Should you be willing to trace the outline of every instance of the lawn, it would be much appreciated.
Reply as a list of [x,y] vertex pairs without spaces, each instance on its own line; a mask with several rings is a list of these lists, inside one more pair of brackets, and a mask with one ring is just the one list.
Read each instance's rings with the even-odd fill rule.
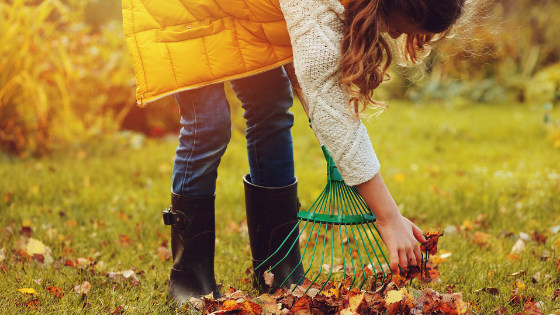
[[[501,105],[451,106],[439,104],[423,105],[394,102],[387,112],[366,122],[374,147],[382,165],[382,174],[402,212],[425,231],[446,230],[440,241],[439,253],[432,258],[441,271],[441,281],[428,285],[415,282],[410,285],[417,288],[429,286],[440,292],[460,292],[476,314],[490,314],[501,306],[511,314],[523,311],[523,304],[509,303],[512,295],[534,297],[545,314],[560,314],[560,298],[554,298],[560,285],[560,151],[548,140],[541,106]],[[102,138],[98,143],[78,146],[42,159],[21,159],[0,155],[0,277],[0,314],[36,313],[40,314],[109,313],[119,308],[128,313],[169,314],[187,312],[168,308],[166,302],[166,282],[171,263],[168,252],[169,228],[163,225],[161,211],[169,206],[171,173],[176,142],[175,136],[157,140],[144,139],[139,135],[122,133],[117,137]],[[251,265],[245,216],[242,177],[248,170],[241,112],[235,105],[232,114],[235,125],[231,142],[220,166],[216,199],[217,236],[216,245],[216,277],[224,292],[229,286],[248,291],[252,289],[246,271]],[[302,207],[307,208],[318,197],[325,184],[325,161],[301,109],[296,105],[294,135],[296,166]],[[29,239],[37,240],[48,247],[43,259],[26,254],[37,244]],[[73,289],[84,281],[91,283],[91,290],[85,295],[76,293]],[[46,287],[60,287],[63,297],[50,294]],[[133,270],[134,276],[126,277],[113,273]],[[17,290],[31,287],[38,293],[31,295]],[[557,109],[552,115],[560,116]]]

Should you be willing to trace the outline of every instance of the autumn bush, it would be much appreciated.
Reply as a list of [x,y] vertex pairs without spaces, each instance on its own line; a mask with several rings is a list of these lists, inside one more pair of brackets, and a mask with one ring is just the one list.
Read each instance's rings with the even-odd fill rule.
[[[388,90],[384,93],[392,98],[404,97],[416,101],[443,101],[451,104],[461,99],[471,102],[526,102],[531,104],[539,100],[532,98],[535,87],[545,81],[545,85],[557,84],[560,73],[560,43],[557,39],[560,22],[557,18],[560,14],[560,2],[552,0],[515,0],[511,1],[498,0],[494,1],[478,1],[481,5],[471,19],[457,30],[455,36],[435,49],[435,53],[425,63],[426,68],[422,78],[416,69],[405,67],[394,69],[395,84],[388,84]],[[548,71],[548,76],[534,75],[542,71]]]
[[90,34],[88,26],[83,23],[84,9],[88,1],[65,1],[51,0],[36,2],[25,0],[16,0],[0,3],[0,58],[0,144],[4,149],[24,156],[27,152],[39,155],[45,154],[58,144],[84,139],[103,133],[118,130],[120,123],[133,104],[134,83],[130,59],[123,53],[124,45],[119,24],[111,23],[103,28],[100,33]]
[[[63,149],[73,144],[84,145],[111,140],[119,130],[127,129],[158,137],[171,132],[176,133],[180,127],[177,106],[170,96],[143,109],[136,108],[134,98],[135,82],[131,62],[122,33],[119,5],[111,0],[11,0],[0,3],[0,149],[20,156],[46,154],[55,149]],[[437,52],[426,61],[425,75],[420,80],[414,68],[396,67],[392,70],[393,78],[377,92],[381,98],[396,99],[409,99],[420,103],[437,101],[460,106],[483,102],[524,102],[541,106],[545,103],[557,104],[560,97],[560,43],[556,38],[560,23],[555,17],[560,14],[560,3],[553,0],[518,0],[512,1],[498,0],[486,3],[472,21],[463,27],[454,39],[437,48]],[[234,128],[244,128],[243,120],[234,121]],[[239,111],[237,104],[231,110]],[[229,88],[228,97],[234,93]]]

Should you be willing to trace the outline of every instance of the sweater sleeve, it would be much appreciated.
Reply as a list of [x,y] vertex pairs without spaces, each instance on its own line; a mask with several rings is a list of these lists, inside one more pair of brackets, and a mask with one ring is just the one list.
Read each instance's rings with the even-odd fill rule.
[[279,0],[287,25],[293,50],[296,75],[306,98],[313,129],[318,139],[327,149],[333,158],[338,169],[346,184],[353,186],[363,183],[373,178],[380,168],[379,162],[375,154],[365,127],[349,110],[347,106],[349,96],[338,84],[342,74],[340,66],[341,50],[344,28],[344,8],[338,0]]

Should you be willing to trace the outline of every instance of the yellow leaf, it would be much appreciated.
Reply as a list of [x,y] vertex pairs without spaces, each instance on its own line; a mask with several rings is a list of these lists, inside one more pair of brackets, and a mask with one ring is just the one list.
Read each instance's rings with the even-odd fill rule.
[[349,298],[349,307],[347,307],[353,311],[356,311],[359,306],[361,303],[364,297],[364,293],[363,292],[361,293],[356,295]]
[[466,221],[465,219],[462,225],[463,226],[465,230],[472,230],[474,227],[474,223],[470,220],[466,219]]
[[399,173],[394,175],[393,174],[393,179],[395,182],[402,183],[404,182],[406,178],[405,174],[401,173]]
[[21,289],[16,289],[20,292],[24,294],[26,294],[33,295],[38,293],[32,288],[23,288]]
[[385,302],[387,305],[395,303],[403,300],[406,293],[408,293],[405,287],[397,291],[396,290],[392,290],[388,292],[386,297],[385,298]]
[[22,223],[22,227],[32,227],[33,225],[31,221],[32,220],[27,219],[25,220],[23,220]]
[[516,279],[515,284],[516,288],[522,291],[526,289],[526,285],[525,284],[522,280],[518,279]]
[[334,297],[339,298],[339,289],[335,287],[334,287],[330,289],[325,291],[324,289],[320,294],[324,296],[336,296]]
[[26,250],[29,255],[40,254],[44,254],[46,249],[45,245],[40,241],[30,237],[29,241],[26,246]]

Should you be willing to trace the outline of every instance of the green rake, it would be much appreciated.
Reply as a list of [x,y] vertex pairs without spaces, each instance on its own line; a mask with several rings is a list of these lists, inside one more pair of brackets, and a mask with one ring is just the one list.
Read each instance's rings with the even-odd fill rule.
[[[300,211],[297,216],[299,220],[285,240],[275,252],[255,269],[262,267],[285,246],[289,246],[288,253],[304,239],[307,232],[308,235],[299,263],[282,283],[282,287],[298,267],[303,264],[304,258],[309,257],[309,266],[296,284],[303,284],[309,273],[311,277],[308,289],[321,278],[321,272],[314,276],[310,272],[313,266],[318,264],[320,269],[328,269],[328,276],[322,280],[321,291],[330,280],[343,280],[350,282],[348,286],[362,289],[369,279],[370,286],[385,282],[391,278],[392,274],[387,257],[381,247],[382,242],[375,224],[376,218],[358,192],[356,188],[345,184],[332,158],[324,146],[321,145],[327,164],[327,185],[308,211]],[[293,64],[284,66],[294,89],[298,95],[307,114],[308,110],[301,90],[296,78]],[[285,254],[269,271],[274,275],[274,268],[280,264],[289,254]],[[291,244],[288,240],[292,235],[298,231],[298,227],[302,228],[297,237]],[[340,273],[335,272],[335,258],[337,267],[342,269],[342,279],[340,279]],[[340,255],[335,256],[334,251],[340,251]]]

